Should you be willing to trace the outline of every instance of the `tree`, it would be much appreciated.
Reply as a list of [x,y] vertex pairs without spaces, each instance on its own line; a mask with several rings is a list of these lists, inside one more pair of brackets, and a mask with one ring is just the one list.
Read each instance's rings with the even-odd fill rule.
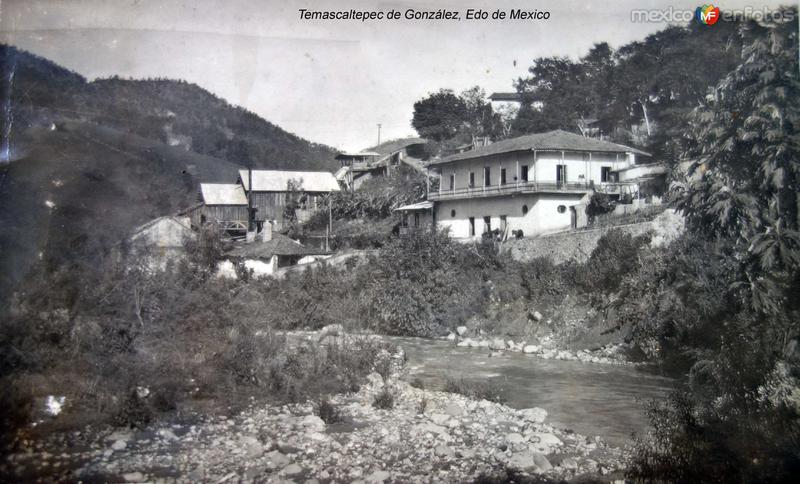
[[466,107],[464,123],[462,125],[462,131],[465,131],[473,140],[477,137],[481,137],[494,136],[498,130],[500,121],[499,116],[494,113],[490,103],[486,101],[486,94],[484,90],[478,86],[475,86],[462,92],[460,97]]
[[438,92],[430,95],[414,104],[414,110],[412,125],[421,137],[432,139],[439,142],[452,138],[458,133],[468,116],[467,106],[464,100],[455,95],[452,90],[442,89]]

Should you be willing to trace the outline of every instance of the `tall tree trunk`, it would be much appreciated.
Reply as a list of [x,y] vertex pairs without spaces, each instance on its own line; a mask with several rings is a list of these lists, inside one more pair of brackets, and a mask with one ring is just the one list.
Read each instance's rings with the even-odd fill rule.
[[651,129],[650,125],[646,106],[646,102],[644,100],[640,100],[640,105],[641,103],[644,118],[648,137],[652,136],[651,135]]

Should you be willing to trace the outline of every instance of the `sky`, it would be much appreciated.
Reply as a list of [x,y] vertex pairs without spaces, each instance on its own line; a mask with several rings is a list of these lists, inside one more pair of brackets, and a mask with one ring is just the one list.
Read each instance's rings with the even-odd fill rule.
[[[694,10],[700,3],[685,1],[627,0],[598,2],[567,0],[548,1],[508,0],[373,1],[351,0],[0,0],[0,40],[44,57],[92,79],[117,75],[128,78],[166,77],[193,82],[236,105],[240,105],[291,132],[309,140],[344,150],[358,150],[376,144],[380,122],[382,140],[415,135],[411,122],[414,102],[444,87],[458,92],[479,84],[486,92],[514,90],[513,81],[526,74],[534,57],[558,55],[579,58],[595,43],[605,41],[615,48],[666,27],[666,23],[631,22],[631,9],[672,9]],[[441,9],[460,11],[461,21],[385,20],[301,20],[299,9],[317,10],[426,11]],[[508,11],[513,9],[549,11],[549,20],[465,20],[467,8]],[[766,5],[761,1],[726,1],[722,8]]]

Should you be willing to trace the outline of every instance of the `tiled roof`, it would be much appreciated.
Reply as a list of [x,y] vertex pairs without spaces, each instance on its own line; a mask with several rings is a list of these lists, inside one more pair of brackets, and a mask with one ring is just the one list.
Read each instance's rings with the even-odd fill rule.
[[[283,192],[288,191],[288,186],[290,179],[301,183],[302,191],[309,192],[322,192],[339,191],[339,185],[332,173],[321,171],[290,171],[268,170],[252,170],[253,190],[258,191]],[[245,190],[249,190],[248,174],[248,170],[240,170],[239,175]]]
[[268,259],[275,255],[294,255],[298,256],[327,254],[324,250],[307,247],[288,237],[279,233],[273,233],[271,241],[263,242],[255,242],[235,248],[228,253],[232,256],[250,259]]
[[517,92],[494,92],[488,97],[492,101],[513,101],[517,102],[521,101],[521,95]]
[[243,187],[238,184],[230,184],[200,183],[200,189],[203,202],[207,205],[247,205],[247,199]]
[[543,133],[532,134],[500,141],[477,149],[451,155],[441,159],[432,161],[428,165],[433,165],[517,151],[543,150],[585,151],[590,152],[623,153],[630,152],[647,156],[651,154],[634,148],[614,143],[586,137],[561,130],[555,130]]

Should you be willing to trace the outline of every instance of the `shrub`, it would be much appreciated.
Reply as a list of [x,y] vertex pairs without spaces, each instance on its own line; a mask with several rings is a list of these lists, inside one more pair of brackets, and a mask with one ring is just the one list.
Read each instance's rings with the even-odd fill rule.
[[443,389],[444,392],[460,394],[472,399],[479,400],[485,400],[497,403],[504,403],[506,399],[504,393],[502,386],[492,380],[479,382],[469,381],[462,378],[458,379],[452,378],[448,378],[445,382]]
[[342,421],[343,419],[341,414],[334,404],[330,402],[327,398],[323,398],[316,407],[315,410],[316,415],[320,417],[326,424],[334,424]]
[[588,261],[576,273],[577,282],[584,291],[591,294],[609,294],[617,291],[624,276],[635,270],[639,264],[639,250],[650,242],[649,234],[640,235],[635,237],[617,228],[609,231],[600,238]]
[[373,407],[380,409],[387,410],[394,408],[394,394],[385,386],[381,391],[376,394],[373,400]]

